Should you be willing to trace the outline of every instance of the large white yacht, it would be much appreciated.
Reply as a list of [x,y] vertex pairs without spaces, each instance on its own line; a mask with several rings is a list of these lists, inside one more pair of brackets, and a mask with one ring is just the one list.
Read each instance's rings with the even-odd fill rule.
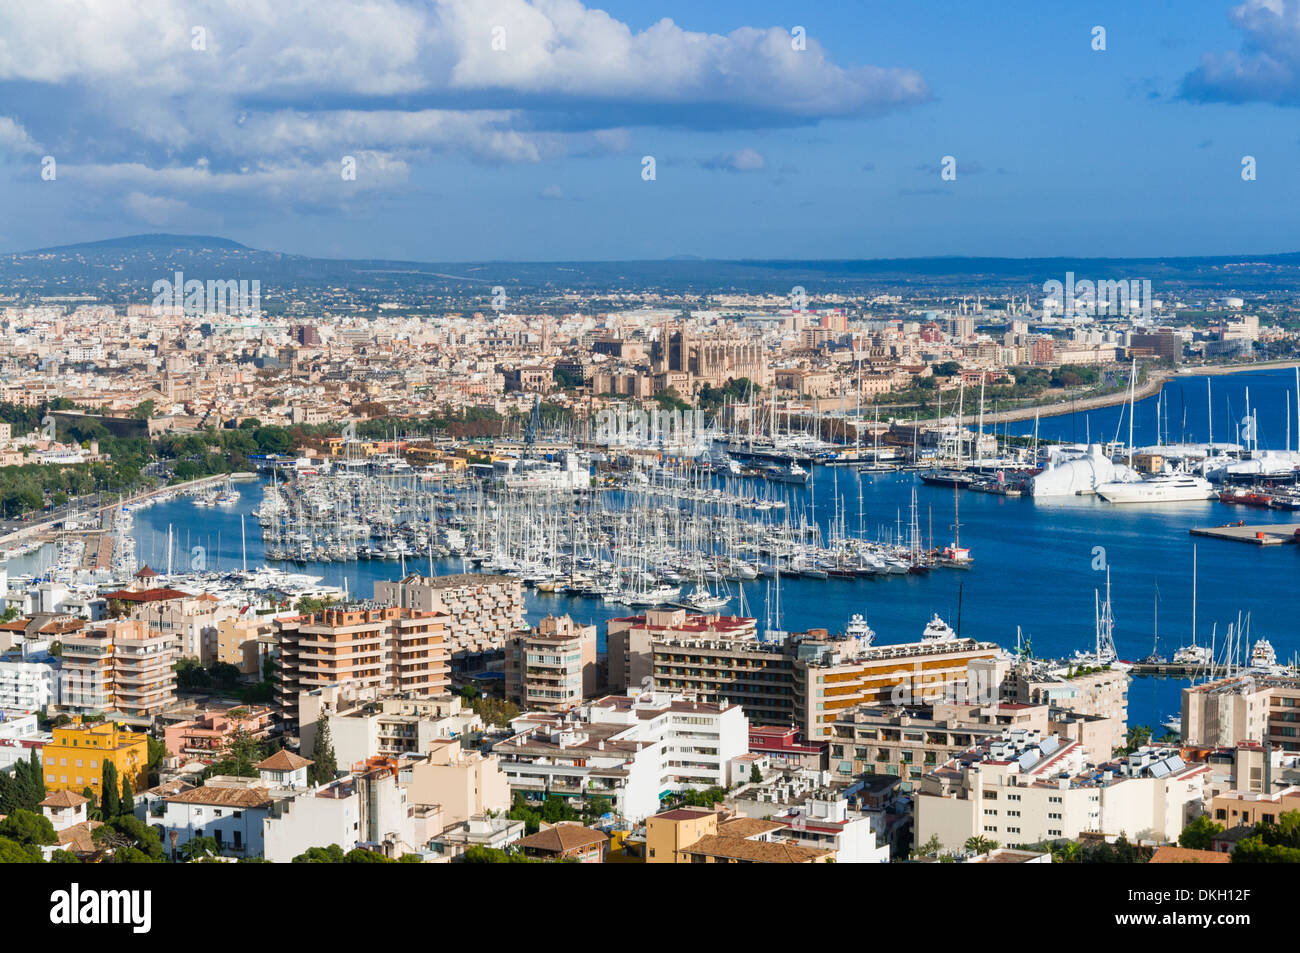
[[1119,482],[1100,484],[1096,489],[1097,494],[1110,503],[1147,503],[1200,501],[1207,500],[1216,495],[1209,481],[1193,474],[1182,472],[1158,474],[1137,482]]

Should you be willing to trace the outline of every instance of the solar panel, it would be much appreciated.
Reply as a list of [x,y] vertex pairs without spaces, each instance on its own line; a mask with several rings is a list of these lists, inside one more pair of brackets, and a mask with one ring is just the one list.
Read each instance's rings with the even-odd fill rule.
[[1170,772],[1170,771],[1165,762],[1160,762],[1150,766],[1150,772],[1153,777],[1160,778],[1167,776]]
[[1171,772],[1176,772],[1183,769],[1186,765],[1179,755],[1173,755],[1164,762]]
[[1021,755],[1016,761],[1022,769],[1027,769],[1033,765],[1038,759],[1038,753],[1035,751],[1030,751]]
[[1039,747],[1043,755],[1046,756],[1051,754],[1058,749],[1059,745],[1058,739],[1054,736],[1049,736],[1040,742]]

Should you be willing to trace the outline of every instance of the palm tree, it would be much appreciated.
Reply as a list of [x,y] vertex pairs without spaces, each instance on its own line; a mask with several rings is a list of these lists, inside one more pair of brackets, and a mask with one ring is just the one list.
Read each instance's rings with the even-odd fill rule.
[[966,852],[974,854],[984,854],[998,848],[998,842],[982,836],[976,836],[969,837],[962,847]]

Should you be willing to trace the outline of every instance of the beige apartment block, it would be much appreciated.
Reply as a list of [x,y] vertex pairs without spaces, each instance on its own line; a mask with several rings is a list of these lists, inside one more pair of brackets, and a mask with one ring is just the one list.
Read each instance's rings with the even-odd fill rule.
[[541,619],[536,628],[513,637],[506,649],[506,696],[519,702],[526,710],[559,711],[574,707],[598,691],[599,674],[597,665],[596,630],[595,625],[580,625],[567,616]]
[[156,631],[141,619],[100,622],[79,635],[63,639],[63,699],[61,707],[66,711],[80,714],[99,713],[116,713],[124,720],[139,724],[148,722],[175,703],[176,676],[172,666],[177,654],[173,636]]
[[441,613],[367,603],[328,608],[313,615],[277,620],[280,657],[276,686],[277,700],[290,722],[298,722],[299,693],[335,686],[386,693],[407,693],[423,697],[445,694],[449,685],[448,655],[444,640],[445,622]]

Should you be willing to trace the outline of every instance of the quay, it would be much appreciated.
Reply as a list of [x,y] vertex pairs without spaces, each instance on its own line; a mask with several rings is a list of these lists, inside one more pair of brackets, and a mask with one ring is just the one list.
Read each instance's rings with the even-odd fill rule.
[[1248,543],[1263,546],[1271,546],[1297,542],[1296,532],[1300,530],[1300,524],[1278,524],[1250,525],[1239,523],[1213,527],[1197,527],[1189,530],[1190,535]]
[[1174,663],[1139,663],[1132,664],[1129,674],[1134,677],[1191,678],[1204,674],[1206,670],[1206,665]]

